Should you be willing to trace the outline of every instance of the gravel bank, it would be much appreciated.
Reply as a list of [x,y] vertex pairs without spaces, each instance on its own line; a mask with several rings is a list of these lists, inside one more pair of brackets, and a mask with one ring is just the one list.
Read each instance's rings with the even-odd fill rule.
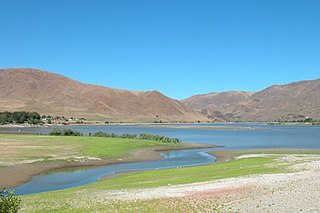
[[[320,155],[307,155],[291,154],[289,155],[281,155],[279,162],[289,164],[293,172],[289,173],[274,174],[256,175],[206,182],[162,187],[146,189],[136,189],[111,191],[95,191],[94,197],[101,197],[113,199],[128,200],[160,199],[177,198],[186,200],[200,206],[210,212],[210,207],[220,206],[221,211],[226,212],[319,212],[320,206]],[[249,155],[242,156],[242,158],[255,157],[260,157],[256,154],[251,156]],[[261,157],[266,155],[261,154]]]

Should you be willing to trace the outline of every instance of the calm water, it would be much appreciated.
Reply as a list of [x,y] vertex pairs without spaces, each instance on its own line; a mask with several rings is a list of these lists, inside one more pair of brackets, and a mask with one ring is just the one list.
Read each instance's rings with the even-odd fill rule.
[[90,183],[94,182],[105,176],[109,176],[118,172],[130,171],[139,170],[145,170],[165,168],[173,168],[180,167],[201,165],[209,163],[214,161],[216,159],[211,155],[204,153],[209,149],[200,149],[196,151],[192,150],[183,150],[175,151],[161,152],[161,155],[166,158],[161,160],[144,162],[130,163],[117,164],[105,166],[83,169],[75,169],[67,171],[51,173],[37,176],[33,177],[31,181],[19,187],[15,188],[16,194],[19,195],[49,191],[63,189],[73,187]]
[[[158,134],[173,137],[177,137],[183,140],[183,142],[208,144],[212,144],[225,146],[225,149],[237,149],[260,148],[271,148],[275,147],[292,148],[320,148],[320,126],[270,126],[262,124],[250,123],[238,123],[236,124],[201,124],[196,126],[238,126],[253,127],[262,130],[223,130],[201,129],[194,129],[190,128],[186,129],[176,128],[157,128],[146,125],[116,125],[94,126],[63,126],[58,128],[71,128],[87,134],[99,131],[121,134],[125,133],[136,134],[145,133]],[[0,133],[47,133],[53,129],[51,128],[42,127],[40,128],[0,128]],[[185,124],[184,126],[193,126]]]
[[[184,129],[178,128],[157,128],[146,125],[116,125],[94,126],[77,126],[59,127],[62,128],[71,128],[86,133],[101,131],[120,134],[125,133],[135,134],[146,133],[165,135],[171,137],[177,137],[183,140],[184,142],[221,145],[225,147],[219,149],[239,149],[262,148],[320,148],[320,127],[313,126],[307,127],[268,126],[263,124],[247,123],[241,123],[237,124],[218,124],[222,126],[241,126],[258,128],[258,130],[226,130],[196,129],[188,128]],[[214,162],[215,158],[205,153],[208,149],[200,150],[185,150],[165,152],[160,154],[166,158],[159,161],[132,163],[128,163],[85,169],[79,169],[71,171],[47,174],[34,177],[31,181],[15,189],[18,194],[26,194],[68,188],[93,182],[104,176],[111,175],[117,172],[133,170],[141,170],[199,165]],[[0,133],[48,133],[52,128],[47,128],[0,128]],[[208,126],[213,124],[203,124],[201,125]],[[185,126],[192,126],[186,124]]]

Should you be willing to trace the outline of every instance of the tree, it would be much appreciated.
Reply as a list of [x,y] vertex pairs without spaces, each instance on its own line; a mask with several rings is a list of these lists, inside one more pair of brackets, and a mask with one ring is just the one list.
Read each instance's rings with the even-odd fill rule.
[[9,191],[5,189],[2,189],[0,193],[0,212],[3,213],[16,213],[19,211],[20,207],[21,200],[19,197],[15,197],[14,194],[15,194],[14,190]]

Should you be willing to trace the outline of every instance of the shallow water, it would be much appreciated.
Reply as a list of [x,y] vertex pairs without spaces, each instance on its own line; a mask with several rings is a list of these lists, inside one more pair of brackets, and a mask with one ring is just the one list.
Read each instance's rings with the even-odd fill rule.
[[[184,142],[220,145],[225,146],[218,149],[240,149],[263,148],[320,148],[320,126],[268,126],[264,124],[248,123],[238,123],[236,124],[218,124],[219,126],[249,127],[256,128],[256,130],[237,130],[232,128],[228,130],[220,130],[192,128],[193,125],[183,124],[189,128],[161,128],[161,125],[157,127],[146,125],[115,125],[93,126],[68,126],[59,128],[71,128],[87,134],[99,131],[121,134],[125,133],[136,134],[145,133],[165,135],[171,137],[178,137]],[[156,161],[118,164],[92,168],[46,174],[34,177],[31,181],[19,187],[15,188],[18,194],[27,194],[62,189],[81,185],[93,182],[104,176],[111,175],[117,172],[125,171],[180,167],[213,163],[215,158],[205,153],[211,149],[202,149],[200,150],[181,150],[165,152],[160,154],[166,158]],[[52,128],[40,127],[42,128],[0,128],[0,133],[48,133]],[[201,124],[199,126],[217,126],[217,124]]]
[[172,168],[188,166],[193,166],[207,164],[213,162],[216,158],[204,152],[211,149],[199,149],[197,150],[180,150],[161,152],[160,154],[164,157],[162,160],[142,162],[116,164],[110,165],[91,168],[84,168],[68,170],[40,175],[33,177],[31,181],[19,187],[13,188],[16,192],[17,195],[29,194],[62,189],[78,186],[94,182],[105,176],[109,176],[118,172],[141,170],[145,170],[165,168]]

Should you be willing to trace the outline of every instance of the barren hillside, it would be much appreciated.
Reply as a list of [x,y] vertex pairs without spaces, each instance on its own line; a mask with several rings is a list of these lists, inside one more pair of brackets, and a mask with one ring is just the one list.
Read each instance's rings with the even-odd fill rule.
[[143,92],[115,89],[102,86],[85,84],[57,74],[34,69],[2,69],[0,72],[0,111],[15,111],[19,110],[36,111],[42,114],[59,115],[79,117],[83,117],[91,119],[103,119],[111,121],[146,122],[161,121],[190,121],[207,120],[175,99],[171,99],[156,91]]
[[212,93],[193,96],[182,101],[183,103],[210,118],[218,120],[238,121],[262,121],[285,120],[294,120],[309,117],[316,119],[320,119],[320,79],[315,80],[296,82],[284,85],[275,85],[267,88],[259,92],[254,93],[248,92],[239,92],[235,91],[219,93]]

